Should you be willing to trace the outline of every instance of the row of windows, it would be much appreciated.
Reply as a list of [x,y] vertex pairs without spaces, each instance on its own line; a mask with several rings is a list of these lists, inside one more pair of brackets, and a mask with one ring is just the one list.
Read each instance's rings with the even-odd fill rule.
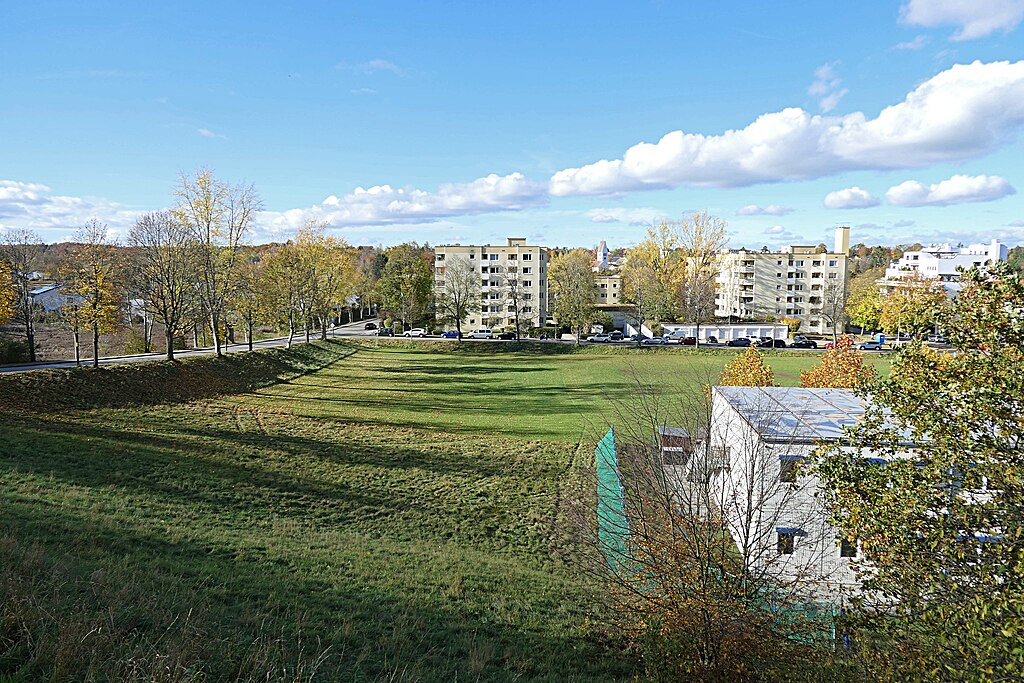
[[[494,253],[481,253],[481,259],[487,258],[490,261],[498,261],[502,254]],[[521,254],[523,261],[532,261],[532,254],[528,253]],[[436,261],[444,261],[447,254],[439,253],[435,255]],[[519,255],[512,253],[505,256],[509,260],[518,260]],[[468,258],[475,261],[475,253],[469,253]],[[541,256],[541,260],[543,260],[543,256]]]
[[[777,530],[777,550],[778,554],[794,554],[795,546],[796,537],[804,533],[799,530]],[[858,553],[857,541],[844,538],[840,539],[840,557],[852,558],[856,558]]]

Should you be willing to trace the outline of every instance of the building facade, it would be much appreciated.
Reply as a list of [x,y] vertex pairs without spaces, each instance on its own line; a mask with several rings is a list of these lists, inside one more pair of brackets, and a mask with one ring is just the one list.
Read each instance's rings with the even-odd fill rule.
[[845,300],[850,232],[849,226],[836,227],[834,249],[830,251],[816,246],[788,246],[777,252],[740,249],[724,251],[719,256],[719,273],[717,277],[716,317],[723,319],[739,319],[792,318],[801,320],[801,330],[813,333],[831,334],[833,327],[828,315],[830,303]]
[[982,243],[954,248],[947,244],[934,245],[906,253],[886,269],[885,276],[879,283],[883,290],[891,289],[900,279],[910,276],[917,276],[940,280],[949,296],[957,293],[960,288],[960,275],[958,268],[968,269],[975,266],[983,266],[1008,259],[1008,248],[994,238],[989,244]]
[[515,326],[517,308],[520,327],[524,332],[531,327],[543,326],[547,317],[547,284],[548,252],[545,247],[528,245],[526,238],[508,238],[505,245],[441,245],[435,248],[435,294],[443,294],[445,270],[455,259],[465,259],[479,276],[479,305],[470,305],[470,312],[462,322],[463,330],[486,327],[497,330]]

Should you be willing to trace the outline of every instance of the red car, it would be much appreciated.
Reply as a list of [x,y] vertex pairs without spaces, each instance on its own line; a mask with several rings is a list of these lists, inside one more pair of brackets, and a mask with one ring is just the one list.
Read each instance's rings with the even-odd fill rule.
[[681,345],[694,346],[698,343],[696,337],[688,336],[690,337],[683,337],[679,342]]

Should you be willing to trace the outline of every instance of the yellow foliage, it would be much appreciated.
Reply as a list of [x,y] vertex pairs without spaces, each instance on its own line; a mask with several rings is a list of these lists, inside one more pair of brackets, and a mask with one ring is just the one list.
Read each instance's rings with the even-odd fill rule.
[[774,386],[775,382],[774,373],[771,367],[764,362],[764,357],[755,347],[751,346],[744,353],[740,354],[724,368],[720,381],[722,386]]
[[15,309],[16,293],[13,278],[13,272],[10,266],[5,261],[0,261],[0,324],[3,324],[15,316]]
[[860,388],[878,376],[872,368],[863,366],[863,354],[853,349],[853,339],[849,337],[840,337],[834,347],[826,350],[822,353],[820,365],[810,370],[801,372],[801,386],[807,388]]

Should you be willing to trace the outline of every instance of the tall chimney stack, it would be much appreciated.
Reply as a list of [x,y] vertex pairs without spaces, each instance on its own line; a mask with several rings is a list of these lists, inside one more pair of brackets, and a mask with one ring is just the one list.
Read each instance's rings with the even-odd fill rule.
[[835,231],[835,246],[834,253],[844,254],[848,254],[850,246],[850,226],[836,226]]

